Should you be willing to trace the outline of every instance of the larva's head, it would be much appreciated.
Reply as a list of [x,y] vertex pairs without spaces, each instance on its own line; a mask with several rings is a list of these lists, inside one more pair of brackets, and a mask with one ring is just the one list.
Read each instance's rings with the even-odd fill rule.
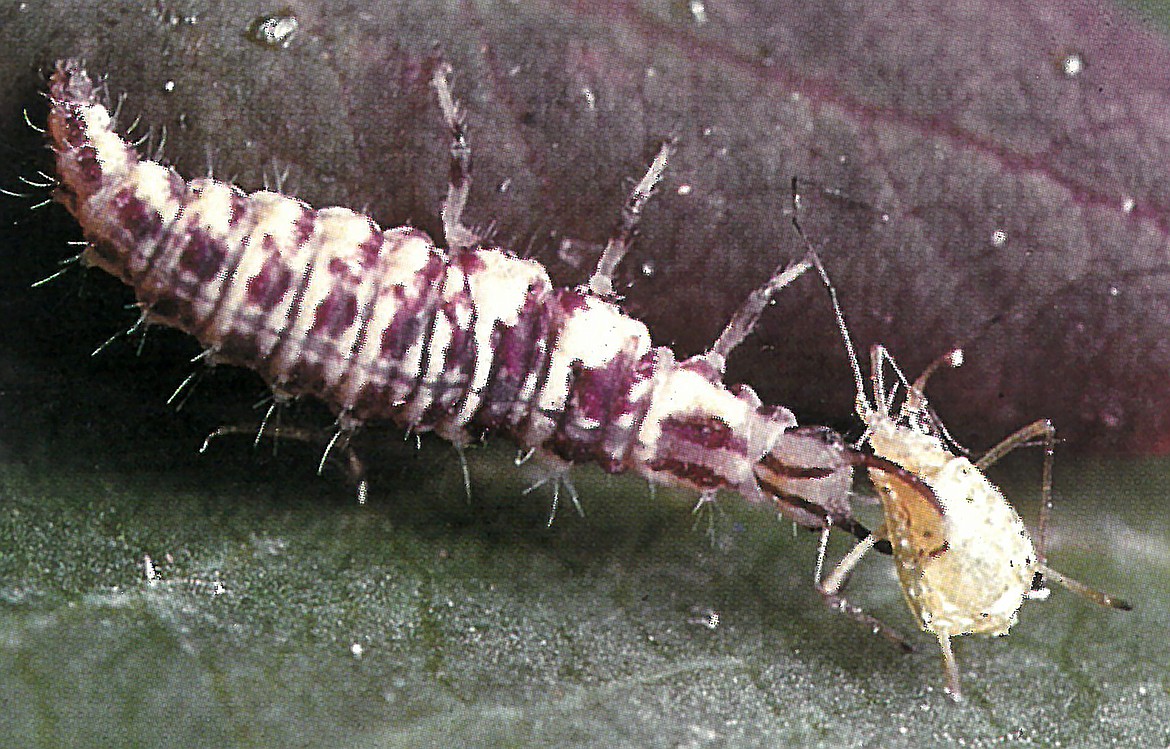
[[772,498],[781,512],[801,524],[810,527],[819,527],[826,519],[834,525],[852,531],[857,526],[852,517],[850,500],[853,477],[853,461],[848,447],[840,435],[824,427],[806,426],[789,429],[780,435],[771,449],[755,466],[755,477],[762,491]]

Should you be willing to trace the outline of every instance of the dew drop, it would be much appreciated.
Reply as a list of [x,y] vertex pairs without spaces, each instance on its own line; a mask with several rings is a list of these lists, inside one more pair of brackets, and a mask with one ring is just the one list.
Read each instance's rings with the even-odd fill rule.
[[175,90],[176,85],[174,80],[169,80],[164,83],[163,88],[165,92],[169,93]]
[[677,194],[684,197],[688,196],[692,194],[694,189],[692,185],[684,183],[679,185],[677,189]]
[[640,270],[642,275],[648,277],[653,276],[656,271],[654,264],[650,261],[646,261],[641,264]]
[[992,232],[990,240],[992,245],[997,248],[1002,247],[1006,244],[1008,238],[1006,232],[1001,229],[997,229]]
[[688,6],[692,17],[696,24],[705,24],[708,19],[705,3],[700,0],[690,0]]
[[1061,68],[1063,73],[1068,77],[1074,77],[1082,73],[1085,68],[1085,63],[1083,57],[1078,53],[1069,53],[1061,60]]
[[1109,286],[1109,292],[1110,296],[1115,297],[1119,296],[1120,292],[1119,288],[1115,286]]
[[245,36],[251,41],[263,47],[270,49],[287,49],[299,27],[299,21],[289,8],[285,8],[276,13],[255,18],[249,25]]
[[1123,212],[1127,214],[1132,213],[1135,207],[1135,199],[1127,195],[1122,202],[1122,208]]

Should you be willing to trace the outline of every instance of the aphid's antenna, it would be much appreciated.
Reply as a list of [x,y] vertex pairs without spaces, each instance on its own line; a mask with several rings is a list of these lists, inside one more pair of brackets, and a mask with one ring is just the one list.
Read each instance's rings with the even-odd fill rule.
[[860,413],[870,413],[873,409],[865,396],[864,379],[856,353],[835,288],[816,252],[799,222],[800,198],[798,190],[798,177],[792,177],[792,195],[793,207],[792,224],[805,245],[808,259],[816,270],[829,293],[835,317],[852,370],[856,389],[856,407]]
[[[792,220],[793,226],[805,244],[808,259],[816,269],[829,293],[838,327],[851,365],[857,394],[855,404],[858,414],[867,425],[867,430],[858,443],[863,444],[869,433],[869,417],[877,408],[877,403],[883,403],[885,395],[878,358],[885,349],[880,346],[874,348],[874,362],[871,366],[873,379],[875,404],[871,404],[866,397],[864,387],[864,378],[836,291],[818,255],[800,225],[798,219],[800,199],[797,189],[797,177],[792,180],[793,213]],[[934,491],[916,475],[887,460],[868,454],[855,451],[851,456],[855,464],[882,471],[893,476],[914,490],[942,516],[943,508]]]

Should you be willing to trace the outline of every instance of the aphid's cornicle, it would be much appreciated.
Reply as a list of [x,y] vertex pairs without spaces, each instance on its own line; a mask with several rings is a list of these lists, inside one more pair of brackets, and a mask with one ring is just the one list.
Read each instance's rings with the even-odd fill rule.
[[664,347],[653,347],[646,326],[623,313],[612,296],[610,275],[627,248],[642,206],[666,164],[666,147],[627,203],[621,225],[587,287],[555,288],[540,264],[482,244],[460,221],[470,184],[470,157],[462,122],[441,67],[433,80],[452,137],[451,179],[442,217],[449,250],[439,249],[425,233],[407,226],[382,231],[371,219],[343,208],[314,209],[299,200],[270,192],[247,193],[208,178],[186,182],[168,167],[142,159],[115,133],[110,115],[79,62],[63,61],[51,77],[49,131],[60,179],[58,198],[77,218],[90,243],[82,258],[133,286],[146,320],[193,334],[210,354],[209,360],[255,369],[278,394],[316,396],[336,411],[340,430],[383,419],[463,445],[491,430],[567,463],[596,462],[609,472],[634,470],[651,480],[686,485],[706,494],[728,487],[754,502],[772,502],[782,514],[809,528],[831,524],[866,536],[848,510],[852,465],[841,442],[824,429],[798,427],[793,414],[783,407],[765,407],[749,387],[722,384],[724,358],[748,333],[772,294],[808,267],[806,262],[780,272],[743,306],[710,352],[680,362]]

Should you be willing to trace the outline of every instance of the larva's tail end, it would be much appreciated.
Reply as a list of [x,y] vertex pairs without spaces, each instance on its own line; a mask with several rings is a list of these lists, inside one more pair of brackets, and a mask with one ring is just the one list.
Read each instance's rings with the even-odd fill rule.
[[62,103],[85,104],[98,103],[98,95],[95,87],[81,60],[73,58],[58,60],[50,80],[50,96],[55,106]]
[[88,126],[81,111],[97,101],[97,96],[92,80],[78,59],[65,59],[57,62],[50,80],[49,90],[50,108],[48,119],[48,137],[55,150],[59,153],[72,151],[86,143],[89,138]]

